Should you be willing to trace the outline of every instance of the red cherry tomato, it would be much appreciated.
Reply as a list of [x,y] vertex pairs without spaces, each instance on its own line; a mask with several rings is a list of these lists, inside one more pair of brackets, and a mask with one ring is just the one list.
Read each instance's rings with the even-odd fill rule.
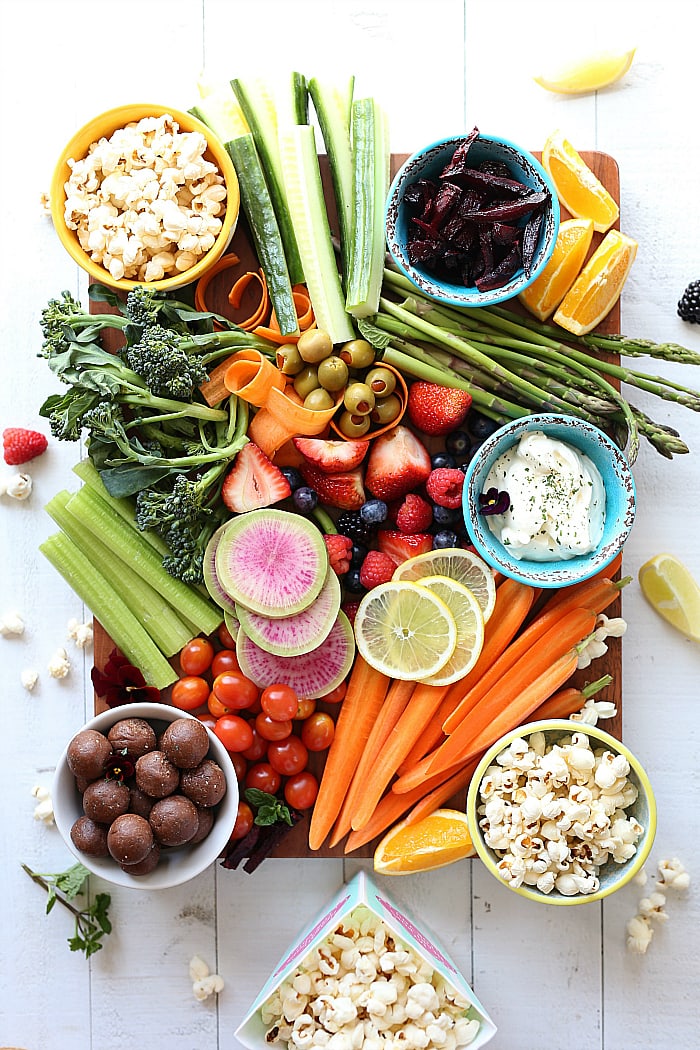
[[235,771],[236,777],[239,783],[243,781],[246,775],[248,768],[248,762],[242,753],[234,752],[229,752],[229,757],[230,757]]
[[208,711],[197,714],[197,718],[209,729],[213,731],[216,721],[216,717]]
[[225,715],[217,720],[214,731],[227,750],[233,752],[243,752],[253,744],[253,731],[249,722],[237,715]]
[[220,643],[225,649],[235,649],[235,640],[223,621],[217,630],[217,636]]
[[235,651],[231,649],[223,649],[214,655],[211,665],[211,674],[215,677],[224,672],[231,671],[240,671],[240,666]]
[[326,750],[330,745],[334,737],[335,727],[333,719],[329,714],[322,712],[315,712],[302,723],[300,736],[302,741],[309,750],[315,752]]
[[186,676],[181,678],[173,685],[171,693],[171,704],[181,710],[192,711],[206,704],[209,695],[210,687],[204,678],[193,676]]
[[292,776],[303,771],[308,763],[308,750],[300,738],[291,734],[287,739],[270,743],[267,756],[269,764],[280,773],[285,776]]
[[276,721],[272,719],[263,710],[255,717],[255,726],[261,737],[268,741],[278,741],[283,740],[289,737],[292,731],[292,723],[291,719],[284,721]]
[[180,653],[179,660],[181,668],[185,675],[202,675],[211,665],[214,654],[214,648],[211,642],[206,638],[198,637],[193,639],[183,647]]
[[253,736],[253,741],[251,745],[242,752],[245,758],[253,762],[257,762],[267,755],[268,741],[258,733],[256,726],[251,721],[251,725]]
[[212,690],[218,699],[228,707],[235,709],[244,709],[250,707],[257,699],[259,694],[258,687],[248,678],[239,671],[224,671],[215,677],[212,686]]
[[285,800],[293,809],[304,810],[313,806],[318,795],[319,785],[315,776],[310,771],[304,771],[289,777],[285,784],[284,791]]
[[347,689],[346,681],[342,681],[341,683],[328,693],[320,698],[322,702],[332,704],[339,703],[344,699]]
[[263,712],[275,721],[283,722],[293,718],[297,711],[299,700],[295,690],[286,684],[274,684],[265,688],[260,695],[260,701]]
[[303,720],[310,716],[316,710],[316,701],[312,699],[304,698],[299,700],[297,710],[293,718],[296,720]]
[[235,713],[236,709],[221,702],[212,691],[207,700],[207,706],[208,710],[216,719],[226,714]]
[[275,795],[279,788],[281,783],[281,775],[267,763],[260,762],[253,765],[249,768],[245,778],[245,788],[256,788],[260,790]]
[[239,802],[236,820],[230,838],[232,840],[238,840],[243,838],[249,833],[253,826],[254,820],[254,813],[250,806],[245,802]]

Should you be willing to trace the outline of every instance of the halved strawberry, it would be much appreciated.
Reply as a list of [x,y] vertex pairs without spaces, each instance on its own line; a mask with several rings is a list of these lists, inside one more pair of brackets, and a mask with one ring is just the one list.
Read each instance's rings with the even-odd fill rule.
[[223,483],[221,496],[225,506],[236,514],[266,507],[282,500],[291,495],[291,488],[288,481],[281,472],[255,443],[248,441],[238,453],[234,463]]
[[459,427],[467,416],[472,403],[472,396],[466,391],[440,385],[424,381],[418,381],[411,384],[407,404],[407,410],[410,420],[416,428],[427,434],[445,434]]
[[377,534],[377,545],[379,550],[389,555],[398,565],[409,558],[432,550],[433,544],[432,535],[425,533],[418,533],[408,534],[395,530],[379,530]]
[[362,471],[358,468],[341,473],[327,474],[318,469],[310,463],[306,462],[299,465],[299,469],[306,484],[315,490],[321,502],[329,506],[345,510],[358,510],[366,500],[366,496],[363,485]]
[[431,462],[429,453],[421,441],[408,427],[398,425],[389,431],[373,439],[367,463],[365,477],[365,485],[377,499],[392,500],[403,496],[422,484],[431,472]]
[[369,440],[358,439],[352,440],[336,440],[308,437],[293,437],[293,443],[297,450],[312,464],[324,473],[333,474],[349,471],[357,467],[364,460],[370,445]]

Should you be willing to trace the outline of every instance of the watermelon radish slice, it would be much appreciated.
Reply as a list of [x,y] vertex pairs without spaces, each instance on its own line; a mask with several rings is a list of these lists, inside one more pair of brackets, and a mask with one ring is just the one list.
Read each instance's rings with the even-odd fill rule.
[[226,628],[235,642],[237,638],[240,627],[240,623],[235,613],[227,609],[224,609],[224,623]]
[[251,611],[240,605],[236,605],[236,615],[247,636],[261,648],[270,654],[289,657],[299,656],[320,645],[330,632],[340,610],[341,598],[341,586],[336,574],[329,565],[324,583],[317,597],[306,609],[286,617],[271,618]]
[[235,602],[228,595],[222,586],[217,575],[215,566],[216,552],[221,536],[229,523],[227,522],[216,530],[211,537],[205,549],[203,560],[203,575],[206,588],[213,601],[225,611],[235,614]]
[[328,568],[328,556],[321,532],[311,521],[292,512],[266,508],[248,512],[235,517],[225,525],[216,549],[215,560],[216,577],[229,598],[250,610],[273,618],[290,616],[310,606],[321,590]]
[[303,655],[293,657],[277,656],[266,652],[247,636],[243,628],[239,631],[236,650],[241,670],[261,688],[280,683],[289,684],[301,698],[316,699],[323,696],[341,683],[350,671],[355,653],[355,644],[352,626],[344,613],[340,611],[327,637],[320,645]]

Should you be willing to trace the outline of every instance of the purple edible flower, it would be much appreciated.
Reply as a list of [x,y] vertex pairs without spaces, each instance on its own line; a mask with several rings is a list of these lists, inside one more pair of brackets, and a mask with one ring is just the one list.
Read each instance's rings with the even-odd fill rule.
[[500,491],[496,488],[492,487],[485,493],[479,495],[479,502],[480,512],[485,515],[490,515],[503,514],[509,509],[510,503],[510,499],[509,494],[505,491]]
[[148,686],[141,671],[129,663],[127,659],[115,649],[108,658],[102,671],[94,666],[91,671],[91,680],[97,695],[104,699],[108,707],[112,708],[131,703],[148,701],[159,702],[161,698],[157,687]]

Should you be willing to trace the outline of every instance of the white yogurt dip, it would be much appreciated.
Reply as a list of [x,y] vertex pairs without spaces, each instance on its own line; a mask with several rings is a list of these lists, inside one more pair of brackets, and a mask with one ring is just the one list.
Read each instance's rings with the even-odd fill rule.
[[509,493],[510,507],[505,513],[486,516],[489,527],[514,558],[538,561],[566,560],[588,553],[596,548],[602,537],[605,519],[605,489],[601,475],[591,459],[563,441],[550,438],[541,431],[533,431],[522,436],[519,441],[498,458],[487,475],[484,485],[485,492],[492,488]]

